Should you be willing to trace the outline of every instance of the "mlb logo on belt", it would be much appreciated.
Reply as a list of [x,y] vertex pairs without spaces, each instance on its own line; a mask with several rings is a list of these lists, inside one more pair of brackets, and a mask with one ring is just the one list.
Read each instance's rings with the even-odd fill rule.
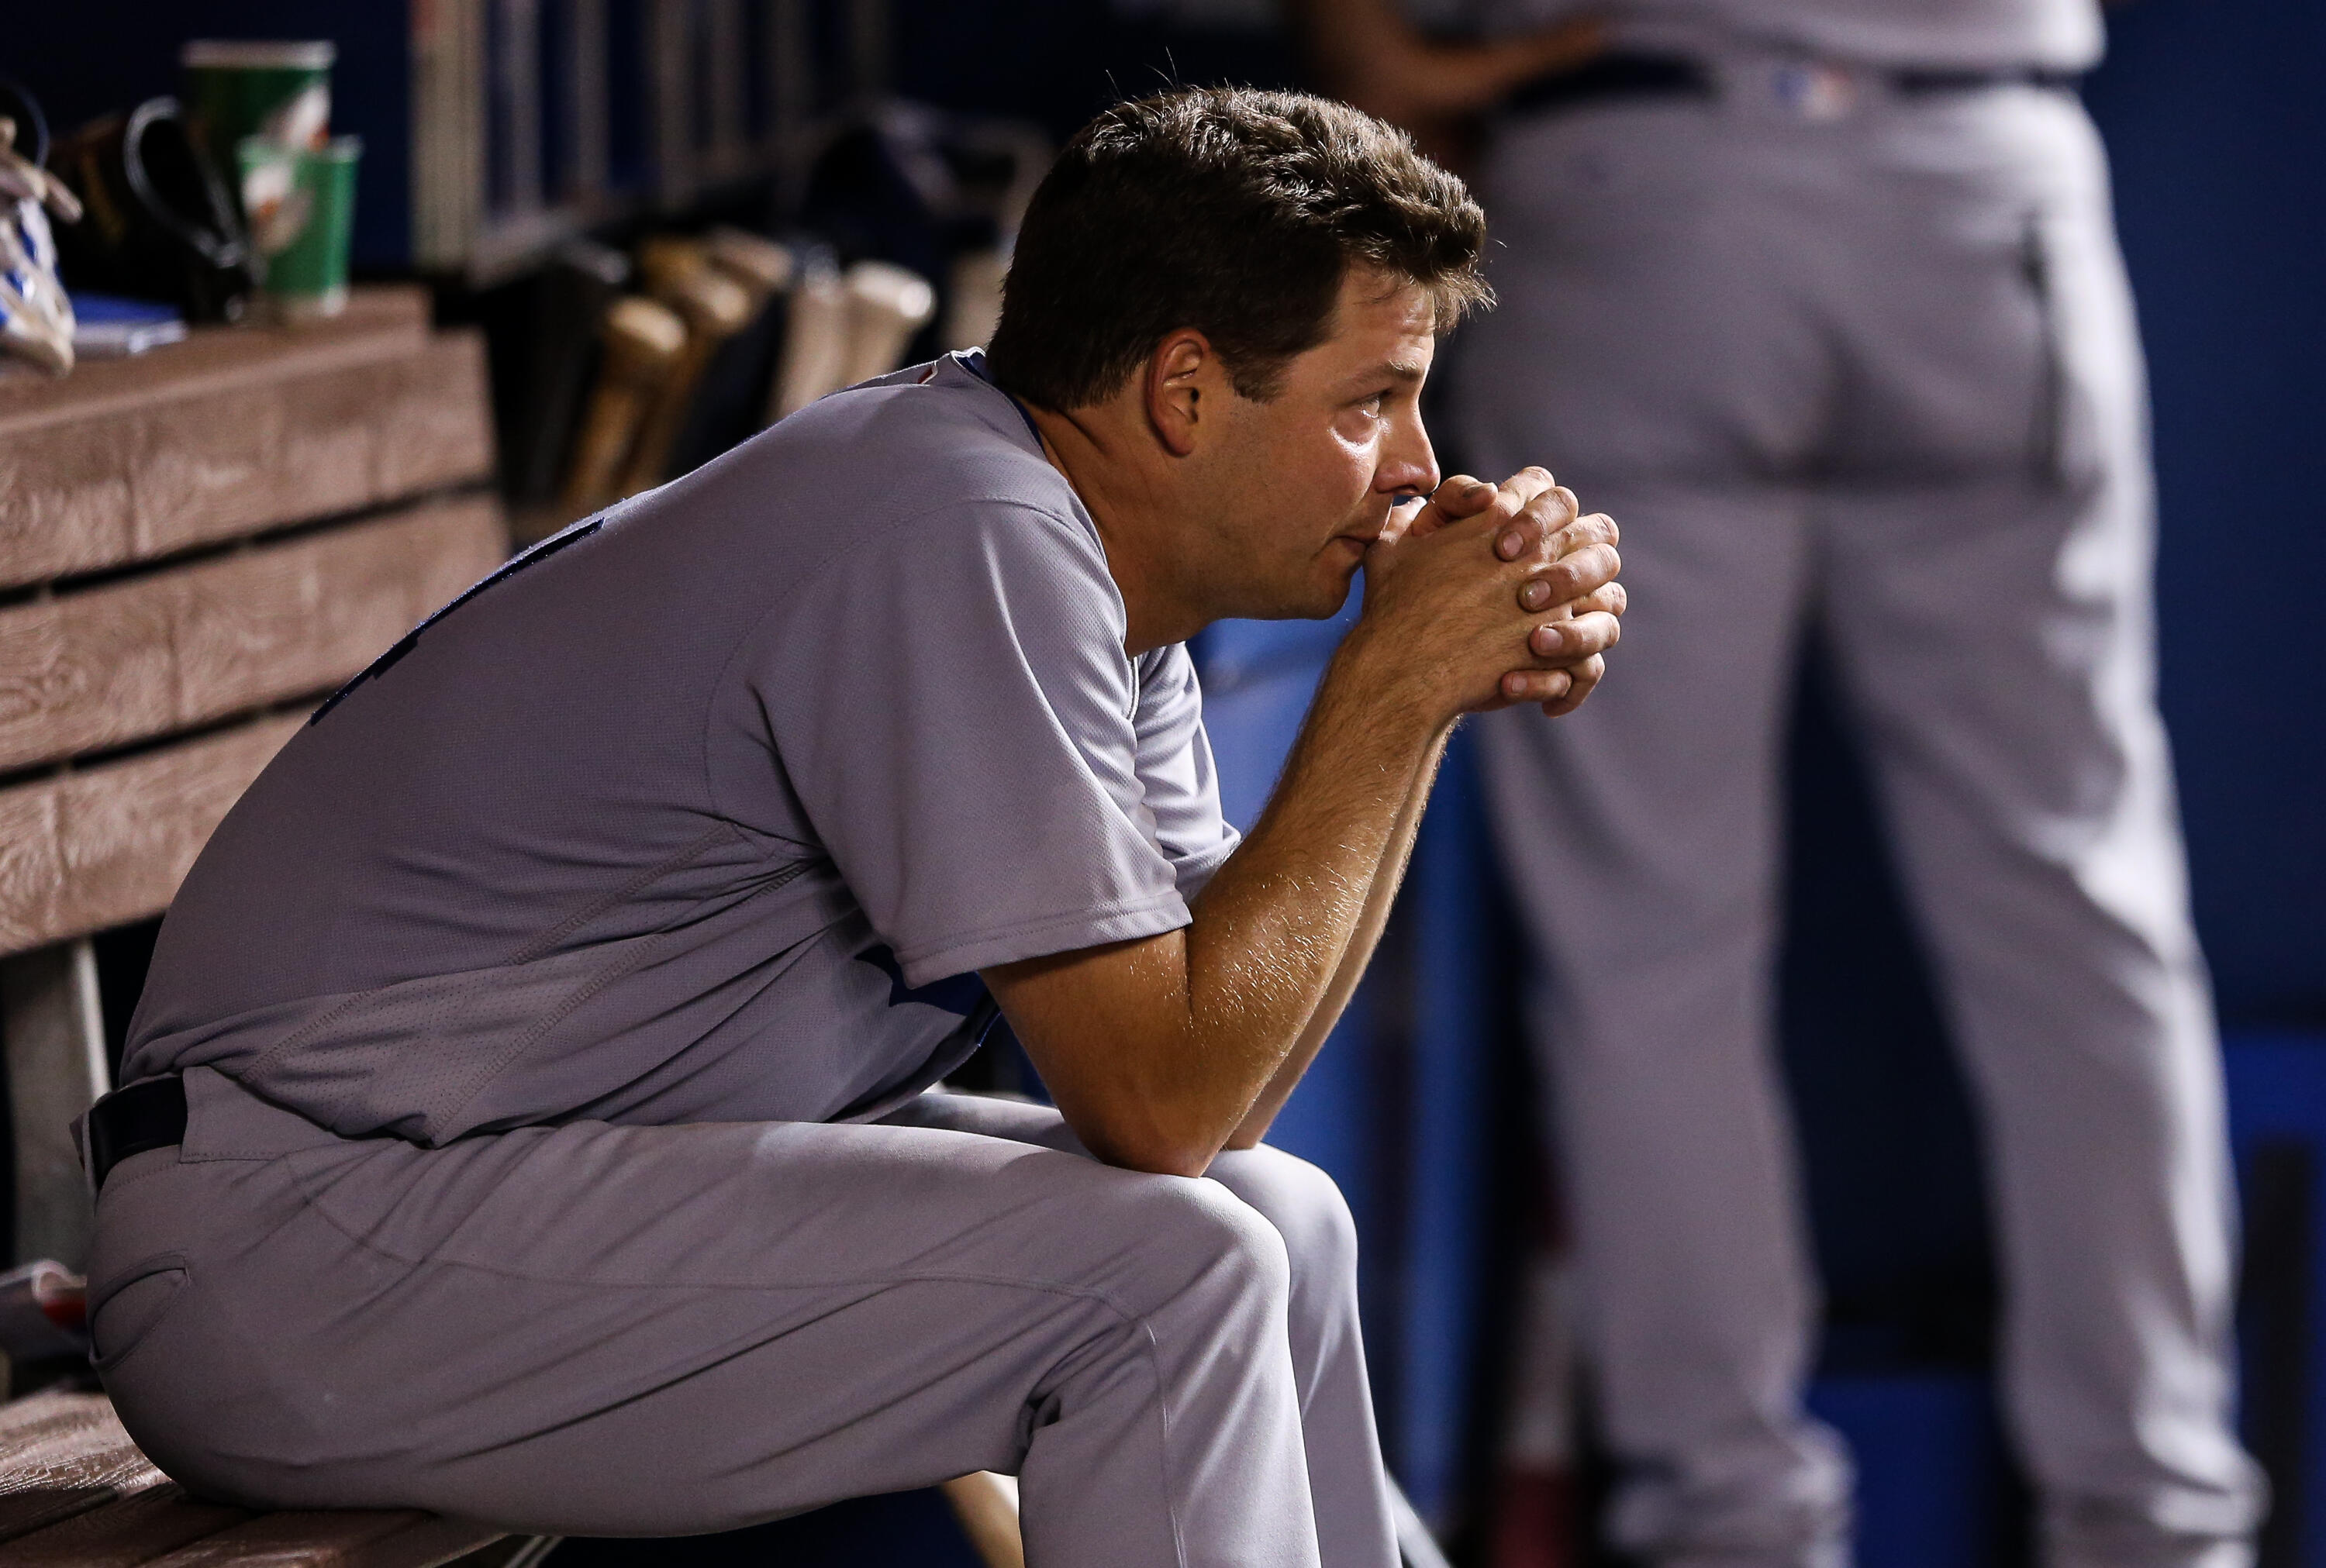
[[1820,63],[1794,63],[1778,67],[1772,75],[1772,85],[1774,99],[1802,120],[1828,123],[1845,117],[1856,107],[1858,97],[1857,84],[1850,72],[1840,67]]

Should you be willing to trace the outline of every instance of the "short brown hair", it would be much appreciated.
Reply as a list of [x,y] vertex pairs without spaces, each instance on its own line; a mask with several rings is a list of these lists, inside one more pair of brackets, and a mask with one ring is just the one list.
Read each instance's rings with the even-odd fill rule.
[[1169,332],[1192,328],[1208,338],[1242,396],[1272,397],[1289,359],[1326,340],[1345,271],[1362,264],[1420,285],[1435,295],[1439,331],[1493,298],[1477,268],[1485,233],[1484,215],[1461,181],[1421,155],[1403,133],[1348,106],[1305,94],[1194,87],[1115,106],[1082,128],[1033,196],[1017,242],[989,359],[998,384],[1041,407],[1081,407],[1112,396]]

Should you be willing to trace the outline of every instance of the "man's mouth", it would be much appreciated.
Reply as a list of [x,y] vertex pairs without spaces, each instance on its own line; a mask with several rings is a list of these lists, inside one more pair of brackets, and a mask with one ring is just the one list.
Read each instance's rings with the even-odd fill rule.
[[1363,524],[1336,533],[1330,543],[1353,546],[1360,558],[1372,545],[1390,533],[1395,523],[1392,506],[1383,507],[1380,515]]

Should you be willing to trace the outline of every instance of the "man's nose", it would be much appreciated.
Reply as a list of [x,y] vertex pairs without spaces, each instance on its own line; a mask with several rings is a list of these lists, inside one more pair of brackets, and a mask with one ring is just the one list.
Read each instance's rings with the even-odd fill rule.
[[1382,450],[1382,459],[1377,471],[1374,489],[1385,493],[1419,493],[1426,496],[1436,489],[1440,479],[1434,451],[1422,422],[1417,417],[1396,423]]

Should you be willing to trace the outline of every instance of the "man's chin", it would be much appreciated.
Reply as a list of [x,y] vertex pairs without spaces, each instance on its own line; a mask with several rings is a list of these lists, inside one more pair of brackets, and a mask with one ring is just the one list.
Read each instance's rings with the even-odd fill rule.
[[1284,618],[1329,619],[1341,613],[1350,597],[1360,563],[1354,562],[1344,570],[1337,571],[1328,581],[1318,585],[1312,601],[1305,608],[1289,613]]
[[1248,593],[1226,614],[1233,618],[1259,620],[1329,619],[1339,614],[1347,602],[1360,562],[1353,560],[1345,565],[1317,571],[1302,583],[1270,583],[1264,594]]

